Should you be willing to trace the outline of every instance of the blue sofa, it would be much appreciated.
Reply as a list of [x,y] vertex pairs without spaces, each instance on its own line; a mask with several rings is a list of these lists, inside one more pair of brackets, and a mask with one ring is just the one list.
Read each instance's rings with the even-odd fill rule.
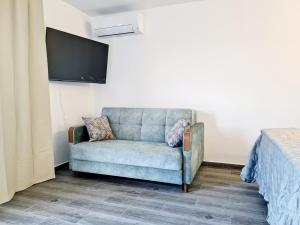
[[[117,176],[148,180],[183,185],[184,192],[188,192],[188,187],[192,182],[203,160],[204,152],[204,123],[196,123],[195,113],[191,110],[187,109],[168,109],[134,108],[102,108],[102,115],[108,117],[113,132],[117,140],[108,140],[93,142],[88,141],[89,137],[85,126],[69,128],[70,156],[70,170],[78,172],[84,172]],[[166,135],[172,127],[179,119],[187,119],[191,121],[191,126],[185,129],[183,147],[171,148],[166,143]]]

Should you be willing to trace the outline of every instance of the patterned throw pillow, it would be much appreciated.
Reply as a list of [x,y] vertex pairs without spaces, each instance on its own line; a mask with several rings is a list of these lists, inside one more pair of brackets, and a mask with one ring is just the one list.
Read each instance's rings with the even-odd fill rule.
[[90,118],[82,117],[82,119],[84,123],[87,128],[91,143],[93,141],[107,140],[111,139],[115,139],[115,138],[112,132],[111,128],[109,124],[108,118],[106,116],[102,116],[100,117],[94,118]]
[[191,124],[189,120],[181,119],[179,120],[178,120],[172,128],[167,135],[167,142],[170,147],[177,147],[182,146],[183,140],[184,129]]

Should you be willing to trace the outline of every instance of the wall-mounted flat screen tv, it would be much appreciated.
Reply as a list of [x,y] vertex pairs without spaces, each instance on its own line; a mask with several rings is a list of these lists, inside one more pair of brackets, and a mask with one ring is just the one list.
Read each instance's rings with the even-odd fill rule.
[[46,34],[47,53],[48,61],[49,81],[85,82],[88,83],[106,83],[107,66],[108,58],[108,53],[109,45],[67,33],[47,27]]

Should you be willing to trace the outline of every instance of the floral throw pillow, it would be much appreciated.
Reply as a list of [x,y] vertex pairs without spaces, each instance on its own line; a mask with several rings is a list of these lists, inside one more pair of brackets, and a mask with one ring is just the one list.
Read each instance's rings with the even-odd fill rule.
[[115,139],[115,138],[112,132],[111,128],[109,124],[108,118],[105,116],[100,116],[102,117],[92,118],[82,117],[82,119],[84,123],[87,128],[91,143],[93,141],[107,140],[111,139]]
[[177,121],[167,135],[167,144],[171,147],[177,147],[182,146],[183,140],[183,136],[185,128],[190,125],[190,121],[189,120],[181,119]]

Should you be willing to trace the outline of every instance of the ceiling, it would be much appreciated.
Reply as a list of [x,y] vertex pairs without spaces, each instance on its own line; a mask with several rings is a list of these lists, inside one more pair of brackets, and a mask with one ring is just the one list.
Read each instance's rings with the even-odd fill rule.
[[72,5],[87,14],[91,16],[110,14],[136,10],[141,10],[163,6],[174,4],[178,4],[190,2],[195,1],[200,1],[198,0],[63,0],[66,2]]

